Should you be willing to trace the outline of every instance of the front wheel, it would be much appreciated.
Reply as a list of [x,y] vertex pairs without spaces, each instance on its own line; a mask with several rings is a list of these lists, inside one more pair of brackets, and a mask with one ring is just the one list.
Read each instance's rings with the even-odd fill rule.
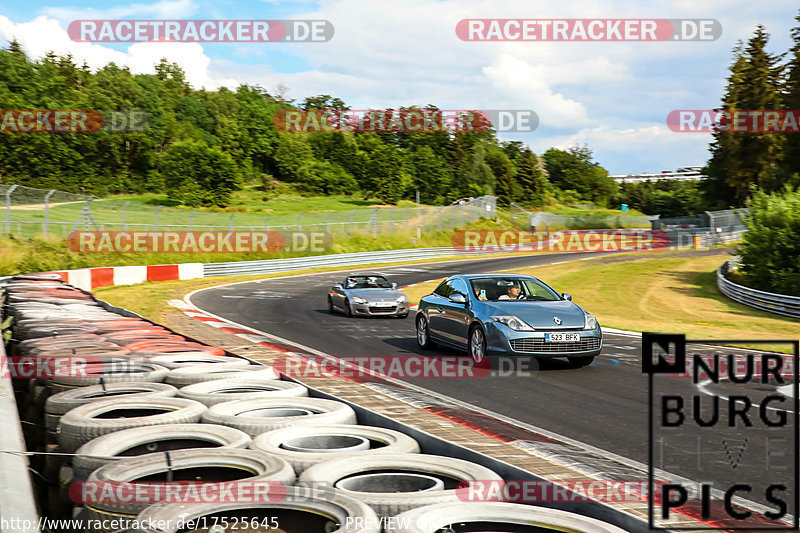
[[350,306],[349,300],[345,299],[344,304],[344,312],[347,317],[352,317],[353,315],[352,310]]
[[469,338],[468,349],[469,354],[472,358],[475,364],[483,364],[486,360],[486,340],[484,332],[480,326],[476,326],[471,330]]
[[586,356],[582,357],[568,357],[569,362],[575,366],[582,367],[590,365],[594,360],[596,356]]
[[334,306],[331,298],[330,295],[327,299],[329,313],[334,313]]
[[416,320],[416,334],[419,347],[423,349],[430,349],[434,347],[434,343],[430,340],[430,335],[427,318],[423,315],[419,315]]

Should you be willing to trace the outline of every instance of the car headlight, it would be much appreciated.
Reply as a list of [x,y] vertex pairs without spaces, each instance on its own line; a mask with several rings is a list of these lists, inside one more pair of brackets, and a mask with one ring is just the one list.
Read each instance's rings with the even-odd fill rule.
[[590,314],[585,314],[585,322],[584,329],[595,329],[597,325],[597,320],[595,316]]
[[397,298],[396,303],[401,304],[406,302],[407,300],[407,296],[405,295],[401,295]]
[[355,296],[352,298],[353,302],[360,304],[364,304],[368,303],[368,300],[365,298],[357,296]]
[[491,318],[495,321],[501,323],[505,325],[511,329],[517,331],[534,331],[534,328],[515,316],[492,316]]

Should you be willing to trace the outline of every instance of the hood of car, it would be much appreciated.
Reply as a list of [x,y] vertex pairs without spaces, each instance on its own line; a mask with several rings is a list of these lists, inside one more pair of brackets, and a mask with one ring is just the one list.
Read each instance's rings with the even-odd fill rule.
[[350,297],[356,296],[361,297],[373,302],[386,301],[396,301],[399,296],[403,293],[392,289],[369,288],[365,289],[348,289],[347,292]]
[[491,315],[511,315],[516,316],[535,328],[583,328],[585,321],[585,313],[580,307],[571,301],[562,300],[547,302],[543,301],[533,302],[522,301],[506,302],[495,302],[485,303],[488,316],[483,317],[488,320]]

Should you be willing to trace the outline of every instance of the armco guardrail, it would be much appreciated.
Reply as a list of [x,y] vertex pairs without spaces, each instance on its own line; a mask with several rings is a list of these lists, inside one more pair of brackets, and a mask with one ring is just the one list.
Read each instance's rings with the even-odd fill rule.
[[[11,379],[5,372],[0,371],[0,440],[0,501],[0,533],[39,533],[39,517],[33,494],[33,489],[30,477],[28,460],[25,455],[26,449],[23,437]],[[0,369],[8,368],[4,344],[0,340]]]
[[386,263],[428,259],[466,255],[470,254],[460,252],[452,247],[403,249],[396,250],[362,252],[317,256],[263,260],[204,264],[204,277],[243,274],[264,274],[327,267],[337,267],[373,263]]
[[757,290],[734,283],[727,279],[726,275],[738,260],[738,258],[726,261],[717,271],[717,285],[720,291],[731,299],[748,306],[758,309],[795,318],[800,318],[800,297],[784,295]]

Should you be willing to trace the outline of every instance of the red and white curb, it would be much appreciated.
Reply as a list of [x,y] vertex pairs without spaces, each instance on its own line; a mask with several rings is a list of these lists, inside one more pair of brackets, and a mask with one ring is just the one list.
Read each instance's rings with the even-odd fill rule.
[[98,267],[61,271],[53,271],[48,273],[58,274],[64,282],[81,289],[89,291],[102,287],[137,284],[147,282],[186,280],[204,277],[203,263],[182,263],[182,264],[134,266]]

